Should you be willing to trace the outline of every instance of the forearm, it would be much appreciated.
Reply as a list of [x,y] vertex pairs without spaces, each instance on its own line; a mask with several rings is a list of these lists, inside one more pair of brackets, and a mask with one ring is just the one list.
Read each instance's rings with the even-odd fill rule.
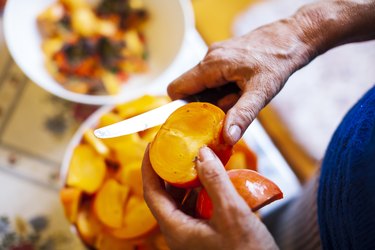
[[310,60],[332,48],[347,43],[365,41],[375,39],[375,0],[361,1],[351,0],[343,1],[322,1],[303,7],[289,20],[294,23],[300,40],[307,45],[309,52]]

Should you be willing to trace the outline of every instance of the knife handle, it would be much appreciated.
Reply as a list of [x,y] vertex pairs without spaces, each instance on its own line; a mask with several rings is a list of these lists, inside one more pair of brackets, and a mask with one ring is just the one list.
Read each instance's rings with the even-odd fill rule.
[[226,84],[216,88],[212,88],[206,89],[205,90],[201,92],[187,97],[182,100],[184,100],[188,102],[208,102],[213,104],[217,104],[218,101],[224,97],[230,94],[238,94],[242,91],[241,90],[237,85],[236,83],[232,82]]

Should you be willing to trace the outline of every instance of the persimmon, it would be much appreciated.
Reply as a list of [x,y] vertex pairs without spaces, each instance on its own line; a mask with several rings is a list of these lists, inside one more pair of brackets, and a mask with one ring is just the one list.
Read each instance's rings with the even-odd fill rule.
[[95,137],[94,132],[93,134],[93,129],[88,129],[88,130],[84,132],[83,137],[86,142],[93,147],[98,154],[103,156],[104,157],[105,157],[109,155],[109,149],[99,138]]
[[233,150],[234,153],[239,152],[243,153],[245,155],[247,166],[247,168],[252,170],[257,171],[257,157],[255,153],[247,144],[244,139],[241,139],[234,145]]
[[156,126],[151,128],[150,128],[143,131],[138,132],[139,136],[144,140],[150,143],[151,142],[152,142],[156,135],[159,130],[160,130],[161,126]]
[[101,233],[97,238],[94,244],[95,248],[95,249],[102,250],[132,250],[136,249],[136,246],[128,241],[114,237],[108,233]]
[[123,208],[128,197],[129,191],[129,187],[122,185],[113,179],[108,179],[103,185],[103,186],[96,195],[94,202],[94,211],[99,220],[104,224],[109,227],[114,228],[121,228],[124,214]]
[[132,194],[136,195],[143,199],[143,194],[142,175],[141,170],[142,162],[140,161],[132,161],[131,163],[124,165],[122,165],[116,176],[116,180],[117,178],[121,184],[129,186],[131,194]]
[[97,191],[101,185],[103,181],[106,174],[106,167],[105,162],[103,157],[96,153],[96,151],[90,146],[86,144],[80,144],[75,148],[73,152],[72,157],[69,168],[67,179],[67,185],[73,187],[79,188],[88,193],[91,194]]
[[239,152],[234,152],[231,156],[229,160],[225,166],[226,171],[227,170],[238,169],[245,169],[247,168],[247,164],[246,157],[243,153]]
[[[254,212],[266,205],[276,200],[283,198],[283,194],[279,188],[275,183],[263,176],[256,172],[252,170],[246,169],[235,169],[227,171],[229,177],[237,191],[240,195]],[[199,193],[196,205],[196,211],[199,217],[206,219],[211,218],[213,211],[213,205],[211,200],[206,190],[202,189]]]
[[76,220],[82,192],[80,189],[71,187],[66,187],[61,190],[60,191],[60,199],[63,205],[65,215],[71,223],[74,223]]
[[110,112],[106,113],[100,117],[98,125],[99,128],[102,127],[110,125],[121,121],[122,119],[123,121],[122,117],[117,114],[116,114],[113,112]]
[[155,96],[145,95],[139,98],[116,106],[116,110],[118,113],[123,119],[131,117],[145,112],[154,109],[167,103],[171,101],[170,100],[167,96]]
[[223,124],[225,113],[218,107],[209,103],[199,102],[194,102],[183,106],[173,112],[162,126],[155,137],[150,146],[150,160],[154,170],[160,177],[172,185],[179,187],[195,187],[199,185],[199,181],[195,167],[195,162],[197,158],[199,149],[203,146],[208,146],[220,157],[224,164],[227,162],[231,153],[231,146],[224,144],[222,133]]
[[100,234],[102,233],[102,225],[98,220],[97,218],[88,205],[81,207],[77,217],[76,227],[80,236],[86,244],[92,245]]
[[135,141],[133,142],[139,141],[140,138],[138,134],[137,133],[133,133],[135,134],[131,134],[117,137],[112,138],[108,138],[102,139],[103,143],[106,145],[113,151],[117,150],[117,148],[121,148],[122,147],[117,145],[120,144],[122,144],[126,141]]
[[111,140],[118,139],[117,141],[113,143],[110,147],[113,151],[116,158],[120,163],[122,165],[126,165],[131,162],[134,161],[142,161],[146,147],[147,147],[147,142],[141,139],[138,134],[133,134],[131,135],[123,136],[121,140],[119,139],[121,138],[111,138]]
[[115,237],[121,239],[133,239],[146,236],[147,234],[152,232],[157,226],[157,221],[156,221],[144,200],[136,196],[131,196],[125,207],[123,220],[122,223],[122,228],[116,229],[111,230],[111,234]]

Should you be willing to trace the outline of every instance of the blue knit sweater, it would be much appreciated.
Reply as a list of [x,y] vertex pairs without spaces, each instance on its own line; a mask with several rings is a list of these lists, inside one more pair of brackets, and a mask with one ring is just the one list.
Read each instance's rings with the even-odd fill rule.
[[318,192],[318,216],[320,233],[323,249],[375,249],[375,86],[373,86],[347,114],[334,134],[328,147],[323,162],[322,166]]

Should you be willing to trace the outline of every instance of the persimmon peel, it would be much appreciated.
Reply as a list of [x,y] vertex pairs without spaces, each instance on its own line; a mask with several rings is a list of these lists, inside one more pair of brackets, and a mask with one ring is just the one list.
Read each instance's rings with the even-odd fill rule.
[[[230,179],[233,185],[236,189],[239,194],[245,201],[248,205],[254,212],[268,204],[276,200],[283,198],[283,193],[275,183],[263,176],[256,172],[252,170],[246,169],[235,169],[227,171],[227,172]],[[211,200],[206,190],[202,188],[198,195],[196,206],[196,211],[199,217],[205,219],[210,219],[213,213],[213,205]]]
[[209,146],[220,157],[224,165],[228,159],[231,153],[231,147],[224,144],[222,137],[222,130],[225,113],[218,107],[208,103],[200,102],[194,102],[186,105],[173,112],[163,125],[157,134],[150,147],[150,161],[156,173],[163,179],[172,185],[179,187],[194,187],[200,185],[195,167],[195,162],[197,158],[199,149],[203,146]]

